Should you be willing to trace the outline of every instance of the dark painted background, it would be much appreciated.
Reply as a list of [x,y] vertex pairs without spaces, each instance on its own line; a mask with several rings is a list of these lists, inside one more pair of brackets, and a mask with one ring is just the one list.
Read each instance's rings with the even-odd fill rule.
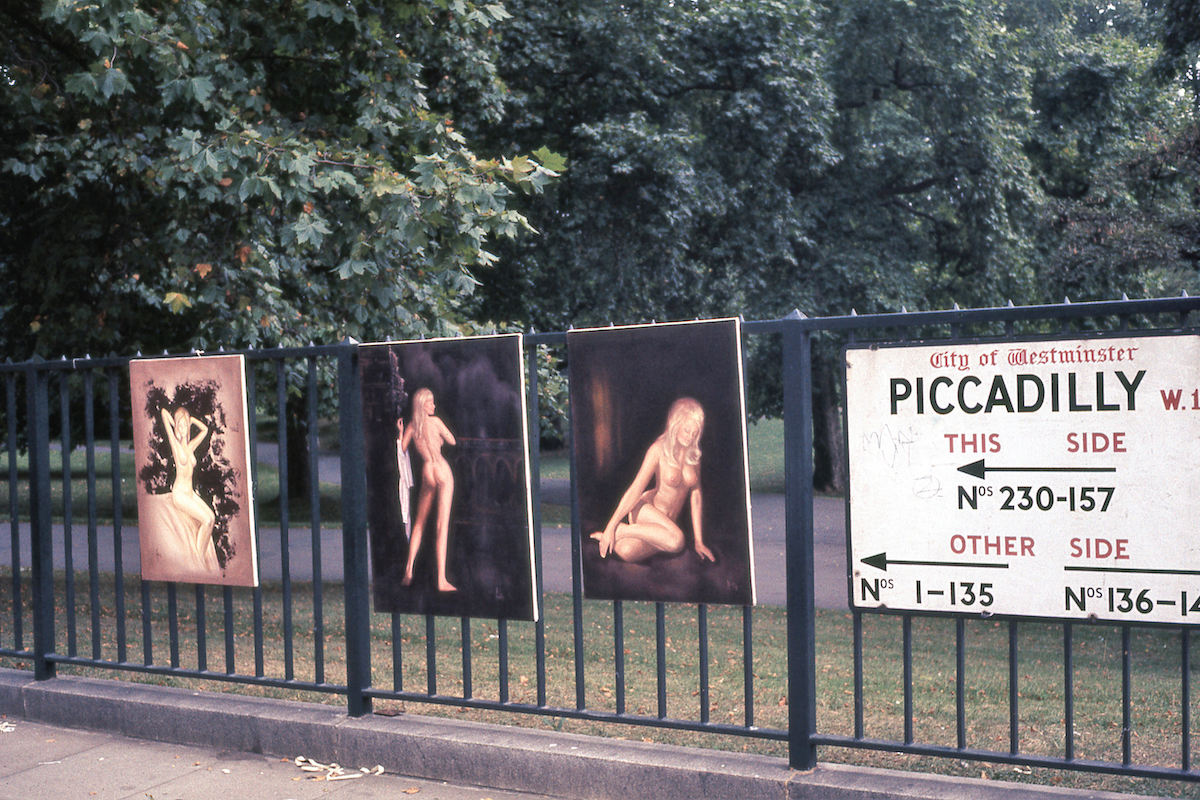
[[[521,619],[534,619],[534,604],[524,419],[522,410],[523,368],[519,336],[504,336],[420,341],[364,346],[361,350],[368,511],[374,600],[377,611]],[[429,516],[411,587],[400,586],[409,549],[397,493],[396,416],[401,412],[409,425],[411,398],[423,386],[433,391],[437,413],[459,443],[442,449],[454,475],[455,484],[447,557],[447,578],[459,588],[455,593],[438,593],[435,588],[436,503]],[[408,447],[416,484],[411,491],[411,518],[415,521],[422,463],[414,445]],[[393,369],[403,378],[407,399],[399,409],[392,388]]]
[[[752,603],[750,535],[744,442],[745,413],[739,366],[741,357],[736,319],[695,323],[573,331],[567,337],[575,472],[579,489],[585,596],[592,598],[742,604]],[[602,559],[590,534],[602,530],[639,469],[648,447],[665,429],[668,409],[675,400],[686,395],[698,400],[706,413],[701,442],[700,486],[703,496],[703,530],[705,543],[716,554],[716,563],[705,562],[695,553],[687,507],[678,521],[688,537],[684,553],[658,556],[640,564],[626,563],[614,557]]]

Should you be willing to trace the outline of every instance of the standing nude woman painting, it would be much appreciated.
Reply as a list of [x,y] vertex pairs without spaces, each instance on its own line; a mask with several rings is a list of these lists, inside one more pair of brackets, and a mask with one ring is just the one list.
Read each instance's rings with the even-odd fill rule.
[[639,562],[661,553],[678,554],[685,549],[685,536],[677,521],[685,503],[689,501],[695,552],[702,560],[715,561],[714,553],[704,544],[702,530],[702,496],[699,484],[701,451],[699,445],[704,423],[704,410],[694,398],[686,397],[675,401],[668,413],[666,430],[649,447],[637,475],[622,497],[604,531],[594,533],[591,538],[598,541],[601,558],[613,554],[624,561]]
[[411,425],[400,435],[400,450],[406,450],[410,443],[414,444],[423,461],[416,515],[409,544],[407,561],[401,585],[412,585],[414,565],[422,543],[425,525],[436,497],[437,504],[435,553],[437,568],[437,589],[441,592],[454,592],[458,589],[448,581],[446,573],[448,534],[454,481],[450,466],[441,452],[443,445],[455,446],[456,439],[443,422],[435,415],[436,407],[432,392],[427,388],[420,388],[414,395]]
[[[196,452],[209,433],[209,428],[200,420],[192,417],[184,406],[177,409],[173,417],[164,406],[161,413],[175,467],[175,478],[170,495],[172,503],[184,518],[194,523],[195,529],[192,541],[188,543],[194,550],[196,564],[209,571],[219,571],[219,566],[212,534],[216,518],[214,511],[195,491],[193,477],[197,462]],[[197,431],[195,436],[190,435],[194,427]]]

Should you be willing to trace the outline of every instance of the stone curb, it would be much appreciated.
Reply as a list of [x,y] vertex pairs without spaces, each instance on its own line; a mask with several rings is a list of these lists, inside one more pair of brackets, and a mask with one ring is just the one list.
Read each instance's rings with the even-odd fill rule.
[[875,800],[884,798],[1014,800],[1047,797],[1130,800],[1131,795],[1080,791],[827,764],[810,773],[791,772],[784,759],[409,715],[350,718],[339,707],[70,676],[37,683],[27,671],[0,669],[0,714],[66,728],[82,728],[161,742],[289,757],[300,756],[353,768],[383,765],[388,772],[419,778],[583,800],[628,800],[632,798],[779,798],[783,800]]

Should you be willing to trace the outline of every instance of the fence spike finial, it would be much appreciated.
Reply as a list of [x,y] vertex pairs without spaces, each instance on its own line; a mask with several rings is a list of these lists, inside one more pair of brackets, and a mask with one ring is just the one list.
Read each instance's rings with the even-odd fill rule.
[[1181,293],[1181,296],[1187,298],[1185,297],[1189,297],[1189,294],[1185,288]]
[[957,311],[961,310],[959,305],[956,301],[953,305],[953,311]]
[[858,316],[856,309],[852,308],[851,311],[851,316],[854,317]]
[[1121,300],[1128,303],[1129,299],[1127,293],[1123,292],[1122,295]]
[[1065,296],[1064,299],[1064,305],[1070,305],[1071,303],[1070,298]]
[[1009,308],[1013,308],[1014,304],[1013,302],[1010,298],[1007,302],[1007,307]]
[[900,313],[905,314],[909,313],[905,305],[902,305]]

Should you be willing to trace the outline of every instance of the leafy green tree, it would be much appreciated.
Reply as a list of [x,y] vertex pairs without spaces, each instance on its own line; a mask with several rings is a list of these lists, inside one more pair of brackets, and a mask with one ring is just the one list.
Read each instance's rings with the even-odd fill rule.
[[[795,2],[619,4],[597,0],[561,0],[551,3],[513,2],[498,62],[500,75],[513,90],[503,127],[479,126],[490,149],[518,151],[545,142],[571,162],[565,180],[523,206],[543,235],[504,244],[505,259],[488,275],[476,314],[525,320],[540,328],[738,313],[760,318],[784,315],[796,307],[810,314],[1040,301],[1055,284],[1042,272],[1047,204],[1086,193],[1099,169],[1130,157],[1149,129],[1145,120],[1166,115],[1163,94],[1139,80],[1158,50],[1153,15],[1139,3],[1093,4],[1063,0],[1021,3],[980,0]],[[838,470],[836,350],[831,342],[817,347],[818,481],[836,487]],[[750,384],[756,413],[779,412],[779,385],[765,368]]]
[[[49,0],[40,4],[5,0],[0,6],[0,192],[0,340],[11,357],[149,352],[322,343],[448,333],[465,322],[462,306],[477,284],[475,273],[495,261],[491,242],[530,228],[513,204],[514,192],[540,191],[553,174],[525,154],[480,158],[454,126],[457,103],[479,120],[497,117],[504,88],[495,75],[493,27],[507,17],[502,6],[457,0],[384,0],[352,4],[308,0],[180,0],[176,2]],[[285,414],[292,431],[293,490],[303,492],[307,470],[302,408],[293,394]]]
[[1111,299],[1123,295],[1154,296],[1195,290],[1200,218],[1195,192],[1200,190],[1195,153],[1197,115],[1190,85],[1194,70],[1179,64],[1179,54],[1187,50],[1185,23],[1172,17],[1184,3],[1114,3],[1106,6],[1064,4],[1069,24],[1036,63],[1032,97],[1034,118],[1027,135],[1027,148],[1048,198],[1035,237],[1039,251],[1034,261],[1042,284],[1051,299]]
[[1200,291],[1200,127],[1194,124],[1121,162],[1109,164],[1094,174],[1086,192],[1077,197],[1053,200],[1045,220],[1046,238],[1051,244],[1041,266],[1043,278],[1059,295],[1079,300],[1108,299],[1123,293],[1133,296],[1166,296]]
[[[0,4],[0,65],[7,87],[0,100],[0,336],[13,358],[68,353],[276,345],[446,332],[461,322],[460,301],[477,286],[474,272],[495,260],[488,242],[529,227],[512,205],[514,187],[538,192],[552,175],[529,157],[477,158],[446,112],[430,108],[428,76],[436,73],[472,99],[481,118],[497,114],[502,91],[490,59],[491,26],[506,17],[502,7],[455,0],[395,0],[350,4],[306,0],[279,3],[187,0],[154,4],[137,0],[13,2]],[[460,57],[437,64],[417,58],[452,52]]]
[[795,260],[795,241],[804,239],[807,213],[800,199],[807,180],[834,156],[826,144],[829,107],[817,29],[807,4],[764,1],[618,4],[604,0],[518,0],[507,5],[514,18],[503,30],[499,74],[512,91],[503,124],[484,128],[489,146],[498,151],[528,149],[543,143],[567,156],[570,168],[547,195],[529,198],[523,207],[541,234],[504,244],[502,263],[486,274],[479,315],[519,319],[540,329],[745,312],[750,295],[775,290],[745,265]]
[[1190,92],[1194,113],[1200,113],[1200,0],[1150,0],[1146,5],[1154,12],[1159,25],[1162,51],[1153,69],[1154,77],[1161,82],[1168,82],[1179,76]]
[[842,278],[845,288],[834,296],[839,301],[859,299],[869,308],[965,306],[1031,297],[1035,292],[1028,264],[1029,242],[1026,232],[1041,195],[1023,146],[1029,103],[1029,69],[1022,57],[1022,30],[1012,28],[1003,3],[954,0],[919,3],[862,1],[827,4],[826,33],[835,44],[828,67],[838,113],[833,142],[842,159],[816,188],[823,226],[812,258]]

